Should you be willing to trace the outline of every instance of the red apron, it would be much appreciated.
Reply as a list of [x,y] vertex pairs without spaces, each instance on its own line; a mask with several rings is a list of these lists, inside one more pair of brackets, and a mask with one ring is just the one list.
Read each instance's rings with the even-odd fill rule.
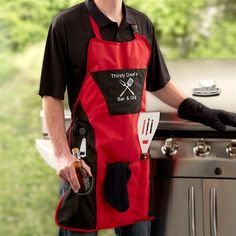
[[[81,137],[78,133],[78,129],[82,127],[87,130],[87,157],[84,158],[85,162],[90,166],[95,180],[95,185],[93,189],[89,194],[82,196],[75,194],[71,189],[62,196],[57,208],[55,218],[58,225],[66,230],[86,232],[96,231],[100,229],[111,228],[131,224],[141,220],[151,219],[150,210],[150,159],[141,160],[141,150],[138,139],[137,128],[137,122],[139,113],[145,111],[146,95],[146,77],[147,67],[150,57],[150,49],[149,44],[145,38],[135,32],[135,39],[129,42],[116,42],[104,41],[101,37],[98,26],[90,15],[90,20],[94,33],[96,37],[91,39],[88,48],[87,71],[85,79],[74,106],[72,117],[72,122],[69,130],[68,139],[70,148],[78,147],[81,141]],[[131,174],[127,184],[128,188],[129,207],[125,212],[120,212],[113,208],[104,198],[104,182],[106,177],[107,165],[112,163],[127,163],[130,169]]]

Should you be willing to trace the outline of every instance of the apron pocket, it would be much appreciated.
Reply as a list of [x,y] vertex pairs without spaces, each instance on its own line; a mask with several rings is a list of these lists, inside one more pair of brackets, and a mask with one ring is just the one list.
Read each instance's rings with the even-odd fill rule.
[[70,228],[71,230],[80,228],[83,229],[95,229],[96,227],[96,209],[94,196],[93,191],[86,195],[78,195],[74,193],[72,189],[69,189],[62,197],[58,205],[56,212],[56,222],[60,227],[65,228]]
[[[82,229],[92,229],[90,230],[96,229],[96,220],[97,222],[96,215],[96,183],[94,183],[92,190],[85,195],[79,195],[73,192],[73,191],[68,184],[63,184],[61,190],[62,196],[56,210],[55,219],[58,226],[62,228],[71,230]],[[95,175],[94,171],[96,163],[92,163],[91,168],[94,177],[95,179]]]
[[129,165],[125,163],[114,163],[112,164],[108,164],[107,167],[105,182],[105,200],[114,208],[118,211],[120,212],[124,212],[129,209],[129,204],[128,187],[128,183],[131,173],[131,171]]

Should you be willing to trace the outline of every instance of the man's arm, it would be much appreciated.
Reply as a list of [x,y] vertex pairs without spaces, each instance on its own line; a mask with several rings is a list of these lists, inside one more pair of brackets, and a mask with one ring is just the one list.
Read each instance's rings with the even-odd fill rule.
[[157,97],[162,101],[172,107],[178,109],[180,105],[187,97],[178,89],[177,88],[172,81],[169,81],[163,88],[157,91],[151,93],[153,94]]
[[[57,162],[57,174],[66,181],[68,181],[75,192],[79,192],[78,191],[80,187],[73,164],[74,160],[67,143],[66,133],[65,126],[64,111],[63,100],[57,99],[50,96],[43,96],[42,101],[44,115],[47,128],[50,139],[51,139],[54,150],[54,154],[56,158]],[[83,166],[90,176],[92,175],[89,167],[83,162]]]

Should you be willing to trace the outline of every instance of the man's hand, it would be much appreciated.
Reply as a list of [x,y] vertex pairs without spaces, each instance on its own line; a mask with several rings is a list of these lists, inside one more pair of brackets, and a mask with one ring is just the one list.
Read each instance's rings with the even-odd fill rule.
[[[63,101],[49,96],[44,96],[42,100],[44,114],[48,132],[53,145],[54,150],[54,154],[57,160],[57,174],[64,180],[69,182],[72,188],[77,193],[80,187],[76,173],[75,168],[73,164],[75,160],[71,153],[67,142],[65,126],[64,111]],[[82,161],[83,168],[85,169],[88,175],[92,176],[89,166],[88,166]]]
[[223,110],[211,109],[193,99],[189,98],[186,98],[180,105],[178,111],[179,118],[186,119],[204,124],[220,131],[224,131],[226,125],[230,125],[231,126],[236,127],[236,114],[224,111]]
[[[57,172],[58,176],[62,178],[65,181],[70,183],[70,185],[74,192],[78,192],[80,188],[80,185],[77,177],[76,172],[74,165],[75,160],[73,156],[72,155],[68,157],[61,157],[57,159]],[[86,172],[89,176],[92,176],[92,174],[89,166],[82,160],[82,165]]]

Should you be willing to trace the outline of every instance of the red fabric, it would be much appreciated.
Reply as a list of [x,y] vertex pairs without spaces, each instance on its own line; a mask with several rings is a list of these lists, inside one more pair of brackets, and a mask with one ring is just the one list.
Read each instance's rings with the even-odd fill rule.
[[[87,70],[87,74],[80,93],[73,108],[76,109],[79,101],[82,105],[83,109],[86,113],[90,123],[94,129],[96,141],[97,165],[96,188],[97,214],[97,226],[95,230],[77,229],[73,229],[59,225],[59,226],[68,230],[90,232],[100,229],[117,227],[137,222],[137,221],[151,219],[148,215],[149,205],[149,198],[150,170],[149,159],[140,161],[141,151],[138,139],[137,128],[137,124],[139,113],[131,114],[126,114],[110,116],[105,99],[100,89],[92,77],[90,72],[125,69],[146,69],[149,62],[150,54],[149,44],[145,38],[136,34],[133,41],[121,43],[115,42],[110,42],[102,40],[97,26],[94,20],[90,18],[93,29],[97,38],[91,38],[88,50]],[[130,163],[131,173],[131,177],[128,183],[128,191],[130,202],[130,206],[128,210],[122,213],[119,212],[110,206],[104,199],[104,193],[103,186],[106,174],[106,163],[123,162]],[[146,96],[146,81],[145,81],[142,94],[141,108],[140,112],[145,112]],[[61,202],[57,208],[56,217],[56,221],[58,225],[57,217]]]
[[95,33],[96,38],[101,39],[102,39],[99,29],[98,25],[96,23],[92,17],[93,16],[89,15],[90,21],[93,29],[94,35]]
[[134,40],[127,42],[114,42],[106,41],[95,38],[91,39],[89,46],[89,52],[94,51],[94,53],[88,53],[87,69],[91,72],[96,71],[101,71],[115,69],[142,68],[146,68],[149,61],[150,54],[149,51],[149,45],[147,41],[143,36],[139,35],[134,35],[136,36]]

